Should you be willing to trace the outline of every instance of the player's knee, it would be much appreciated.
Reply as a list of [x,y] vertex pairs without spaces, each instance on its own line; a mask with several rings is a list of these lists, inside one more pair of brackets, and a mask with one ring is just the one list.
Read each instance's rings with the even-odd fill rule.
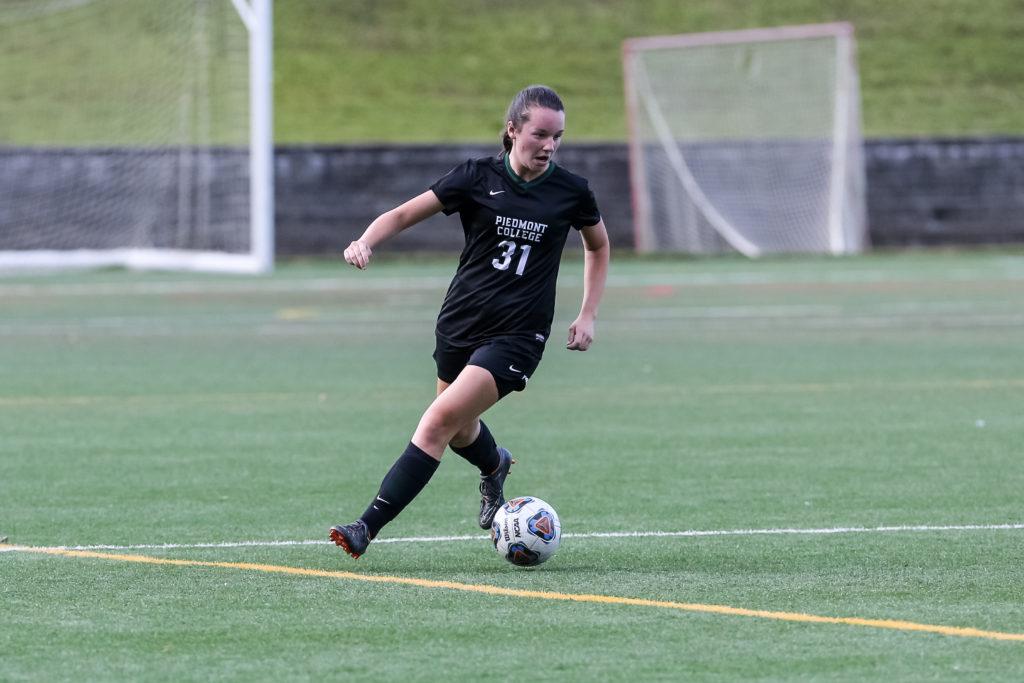
[[479,434],[479,421],[474,419],[457,430],[450,440],[450,445],[457,447],[462,447],[469,446],[476,438]]
[[430,443],[445,446],[455,437],[461,426],[457,413],[442,406],[431,406],[423,416],[417,429],[417,435],[422,439]]

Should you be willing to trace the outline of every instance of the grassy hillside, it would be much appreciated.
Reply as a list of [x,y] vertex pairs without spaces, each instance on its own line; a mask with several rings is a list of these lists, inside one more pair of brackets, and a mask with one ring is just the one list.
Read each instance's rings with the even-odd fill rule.
[[621,43],[628,37],[850,20],[858,38],[865,130],[870,135],[1024,133],[1024,4],[1019,0],[907,0],[898,4],[876,0],[775,0],[763,3],[746,0],[640,0],[632,3],[607,0],[516,1],[462,0],[396,0],[385,3],[363,0],[323,3],[304,0],[278,3],[278,138],[286,143],[308,140],[474,140],[492,138],[512,92],[527,82],[547,82],[562,91],[569,102],[573,138],[622,139],[626,133],[622,88]]
[[1024,133],[1024,3],[1019,0],[907,0],[896,3],[879,0],[639,0],[632,2],[608,0],[513,1],[477,0],[351,0],[328,2],[293,0],[277,3],[277,135],[281,142],[379,140],[479,140],[493,137],[510,95],[527,82],[545,82],[563,91],[571,108],[571,134],[578,139],[623,139],[625,134],[620,58],[620,43],[627,37],[844,20],[854,22],[859,43],[865,126],[868,135]]
[[[620,54],[622,40],[628,37],[845,20],[854,23],[859,46],[865,128],[868,136],[1024,134],[1024,0],[764,0],[558,0],[279,0],[275,3],[276,137],[279,143],[385,141],[480,141],[494,139],[508,100],[518,87],[541,81],[557,88],[567,97],[571,139],[618,140],[625,137]],[[139,104],[156,126],[164,126],[158,113],[178,106],[161,100],[168,92],[152,74],[132,76],[143,67],[128,47],[110,38],[114,33],[144,42],[145,54],[158,54],[167,44],[160,25],[146,20],[147,5],[123,0],[87,0],[49,5],[73,8],[58,15],[13,23],[12,12],[26,13],[24,0],[0,8],[0,84],[7,95],[0,105],[0,143],[96,143],[100,135],[88,132],[87,120],[100,120],[122,131],[116,121],[124,107],[112,107],[102,85],[104,68],[115,68],[136,97],[154,100]],[[213,112],[213,134],[226,143],[232,137]],[[89,48],[78,44],[82,36],[108,36]],[[217,12],[231,12],[229,0],[213,0]],[[142,28],[111,32],[112,21]],[[62,30],[96,24],[104,30]]]

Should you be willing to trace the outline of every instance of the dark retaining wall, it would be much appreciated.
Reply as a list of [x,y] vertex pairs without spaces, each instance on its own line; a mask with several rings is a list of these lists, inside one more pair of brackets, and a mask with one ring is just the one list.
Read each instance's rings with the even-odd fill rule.
[[[0,148],[0,249],[40,248],[36,238],[48,244],[54,235],[71,233],[81,244],[66,242],[64,248],[105,245],[113,233],[118,241],[130,234],[168,247],[187,237],[178,226],[174,235],[160,235],[160,225],[181,226],[180,213],[203,209],[212,223],[206,234],[212,248],[238,248],[239,226],[230,224],[235,213],[216,204],[197,208],[184,205],[179,195],[160,184],[195,175],[181,165],[196,162],[187,154],[132,150],[44,150]],[[865,147],[870,233],[875,246],[1024,243],[1024,138],[868,140]],[[277,250],[281,255],[337,252],[358,235],[374,217],[426,189],[437,178],[464,159],[496,152],[495,145],[285,146],[275,150]],[[616,248],[631,248],[633,238],[627,150],[625,144],[579,144],[562,147],[558,163],[590,179]],[[400,236],[389,248],[397,250],[453,250],[461,247],[462,236],[457,217],[436,216]],[[98,206],[89,199],[110,194],[112,178],[124,167],[135,168],[140,191],[153,201],[129,202],[132,223],[117,217],[117,201]],[[245,164],[245,155],[229,150],[214,150],[215,178],[236,178],[233,167]],[[90,205],[86,222],[66,231],[60,223],[82,219],[73,209]]]
[[895,140],[868,140],[865,147],[869,223],[873,244],[881,246],[994,244],[1024,242],[1024,138],[981,139]]
[[[901,246],[1024,243],[1024,138],[1000,139],[869,139],[865,145],[868,217],[872,245]],[[494,146],[417,146],[409,147],[359,147],[279,148],[277,152],[279,252],[304,253],[341,249],[377,215],[427,188],[436,178],[466,158],[494,153]],[[615,246],[631,248],[633,239],[627,147],[622,144],[567,145],[559,153],[559,163],[590,179]],[[457,219],[437,217],[399,237],[393,248],[459,248],[462,238]]]
[[[281,254],[316,253],[341,249],[358,236],[375,217],[406,200],[427,190],[436,179],[467,158],[486,156],[497,152],[496,145],[438,146],[419,146],[279,147],[276,152],[278,248]],[[633,238],[628,179],[628,153],[625,145],[588,145],[562,148],[559,153],[558,163],[589,179],[615,244],[631,247]],[[461,249],[463,237],[458,217],[439,214],[400,235],[388,249]]]

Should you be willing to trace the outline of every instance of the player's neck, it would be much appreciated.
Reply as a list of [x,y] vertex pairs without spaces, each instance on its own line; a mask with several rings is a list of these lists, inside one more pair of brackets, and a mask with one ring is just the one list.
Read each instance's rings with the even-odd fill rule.
[[518,178],[524,182],[528,182],[531,180],[535,180],[539,177],[544,174],[544,171],[536,171],[532,170],[527,166],[518,160],[514,154],[509,154],[509,168]]
[[517,159],[515,154],[508,153],[509,168],[519,179],[525,183],[531,182],[546,173],[547,167],[540,170],[531,170],[528,166]]

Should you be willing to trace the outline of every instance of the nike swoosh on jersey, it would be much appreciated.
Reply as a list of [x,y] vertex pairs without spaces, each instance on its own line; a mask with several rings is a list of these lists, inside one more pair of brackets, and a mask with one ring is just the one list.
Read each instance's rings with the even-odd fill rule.
[[509,370],[515,373],[522,373],[522,371],[518,369],[515,368],[514,365],[510,365],[509,368]]
[[496,191],[491,190],[490,192],[489,190],[489,195],[492,196],[506,192],[504,190]]

